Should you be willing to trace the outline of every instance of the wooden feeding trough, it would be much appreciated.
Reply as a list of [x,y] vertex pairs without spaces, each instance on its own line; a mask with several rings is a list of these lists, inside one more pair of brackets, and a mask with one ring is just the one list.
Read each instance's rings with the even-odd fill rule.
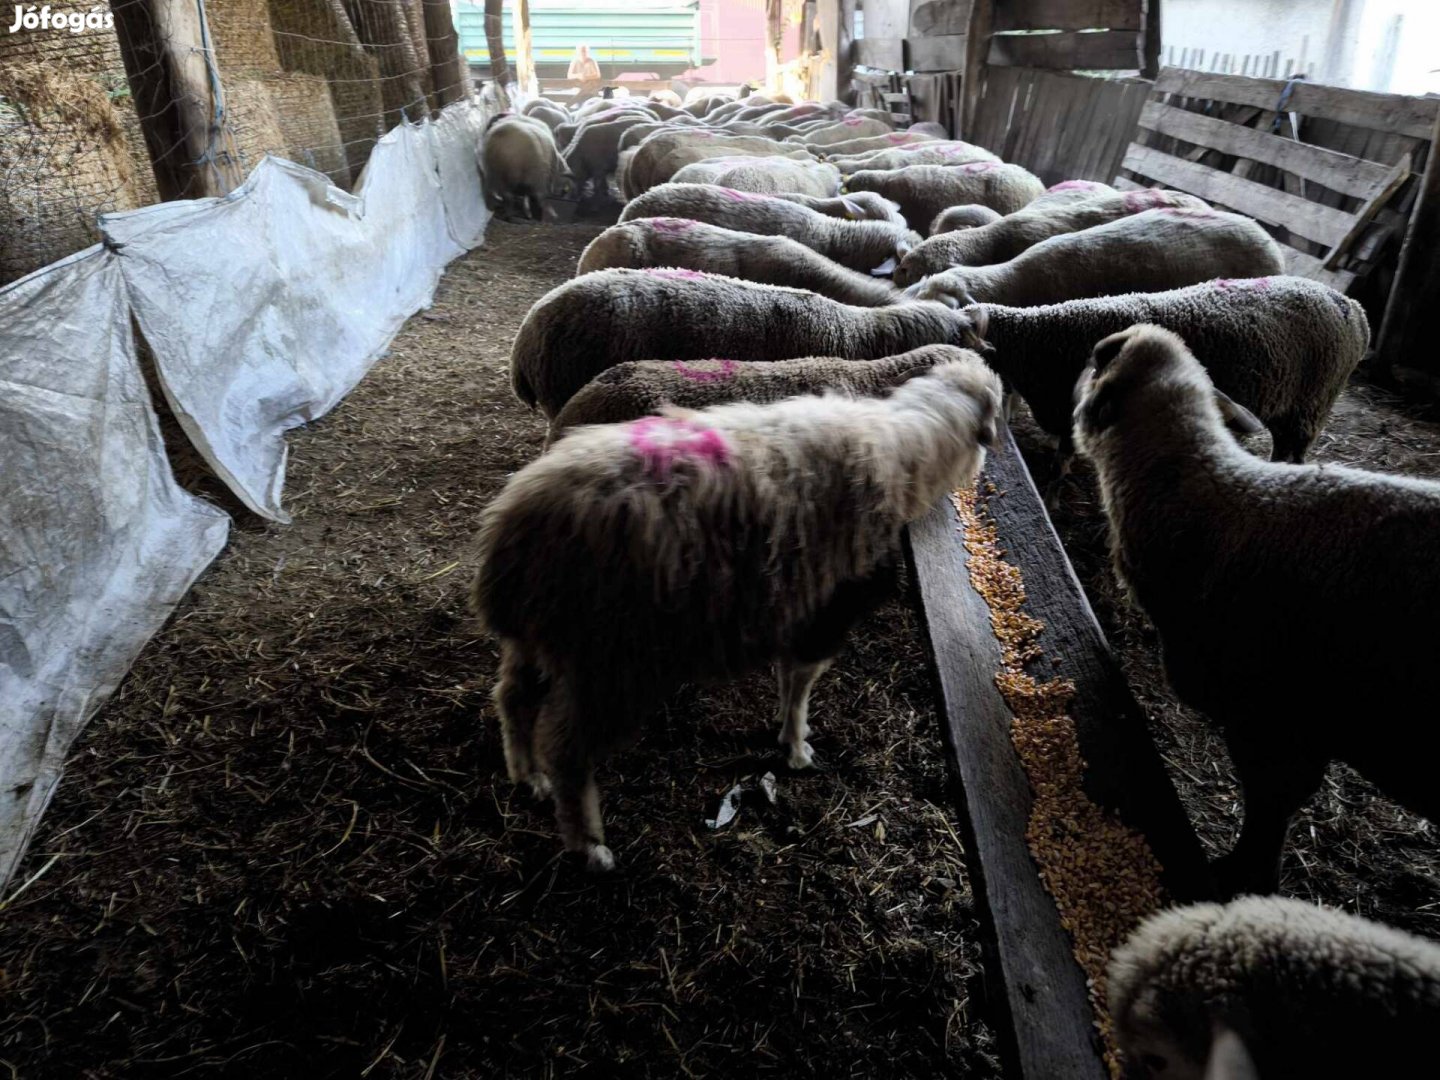
[[[947,753],[962,788],[961,808],[975,889],[988,916],[989,973],[998,981],[1011,1032],[1010,1050],[1020,1075],[1049,1080],[1093,1080],[1108,1074],[1087,983],[1061,908],[1040,876],[1047,871],[1032,854],[1034,828],[1044,834],[1049,824],[1032,813],[1039,797],[1016,746],[1013,709],[997,682],[1005,657],[992,625],[992,607],[971,582],[977,555],[967,548],[955,507],[947,501],[910,529],[911,566],[937,672]],[[1160,866],[1159,881],[1171,901],[1194,901],[1211,894],[1202,852],[1145,727],[1144,719],[1122,676],[1008,429],[999,447],[990,454],[978,486],[1007,561],[1023,576],[1025,613],[1044,625],[1036,641],[1040,650],[1025,666],[1038,683],[1059,679],[1074,685],[1066,707],[1084,764],[1083,795],[1118,829],[1139,833]],[[1091,889],[1123,888],[1105,875]]]

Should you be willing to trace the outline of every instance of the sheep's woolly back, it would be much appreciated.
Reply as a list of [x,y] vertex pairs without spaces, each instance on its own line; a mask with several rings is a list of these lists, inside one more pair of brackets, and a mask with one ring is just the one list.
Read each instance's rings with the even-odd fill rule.
[[1407,1076],[1420,1050],[1433,1057],[1433,1036],[1440,1022],[1440,946],[1364,919],[1296,900],[1273,897],[1246,897],[1227,905],[1203,904],[1163,912],[1147,920],[1113,956],[1109,974],[1109,1005],[1123,1042],[1160,1030],[1202,1062],[1210,1041],[1212,1020],[1231,1024],[1245,1038],[1262,1076]]
[[929,227],[929,235],[933,236],[944,233],[982,227],[994,223],[1004,216],[988,206],[972,203],[950,206],[936,215]]
[[740,360],[777,360],[809,355],[831,355],[863,360],[893,355],[924,345],[959,342],[970,326],[969,317],[938,304],[910,303],[871,308],[846,305],[812,293],[682,269],[618,269],[585,274],[551,291],[533,306],[517,334],[511,356],[512,384],[518,397],[552,417],[592,377],[617,364],[636,360],[693,360],[719,356]]
[[828,160],[846,174],[864,170],[889,170],[914,165],[960,165],[981,161],[1000,162],[999,158],[988,150],[972,144],[954,140],[926,143],[846,156],[831,155]]
[[761,362],[714,359],[691,361],[641,361],[618,365],[592,379],[564,407],[551,425],[551,441],[568,428],[588,424],[624,422],[657,412],[668,405],[696,409],[738,401],[769,402],[803,394],[833,391],[871,397],[945,362],[978,358],[974,353],[947,345],[930,345],[895,356],[872,360],[851,360],[835,357],[817,357]]
[[1044,191],[1041,181],[1022,166],[983,161],[958,165],[910,165],[895,169],[858,171],[846,177],[846,191],[874,191],[897,202],[912,228],[925,229],[945,207],[960,204],[982,204],[1003,215],[1019,212]]
[[[821,611],[839,584],[865,578],[894,555],[903,525],[923,514],[943,493],[973,478],[984,456],[976,440],[992,436],[1001,393],[998,377],[972,357],[902,384],[889,398],[802,397],[771,404],[732,404],[698,412],[678,410],[626,424],[578,428],[514,476],[482,516],[473,607],[486,626],[547,666],[608,687],[616,678],[673,682],[694,671],[714,674],[742,670],[758,657],[770,657]],[[612,644],[597,649],[597,634]]]

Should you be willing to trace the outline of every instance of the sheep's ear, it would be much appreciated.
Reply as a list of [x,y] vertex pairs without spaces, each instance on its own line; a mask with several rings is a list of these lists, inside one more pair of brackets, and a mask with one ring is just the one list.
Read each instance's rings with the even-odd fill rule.
[[914,250],[914,246],[906,239],[902,238],[896,242],[896,259],[903,259]]
[[849,198],[842,197],[841,202],[849,219],[854,220],[862,220],[865,216],[864,208],[857,202]]
[[869,272],[873,276],[889,276],[893,274],[897,265],[897,259],[893,256],[888,258]]
[[1221,1022],[1216,1025],[1213,1035],[1204,1080],[1260,1080],[1260,1073],[1248,1049],[1240,1035],[1226,1024]]
[[1231,431],[1239,435],[1252,435],[1265,430],[1265,425],[1249,410],[1236,402],[1217,388],[1213,390],[1216,403],[1227,426]]

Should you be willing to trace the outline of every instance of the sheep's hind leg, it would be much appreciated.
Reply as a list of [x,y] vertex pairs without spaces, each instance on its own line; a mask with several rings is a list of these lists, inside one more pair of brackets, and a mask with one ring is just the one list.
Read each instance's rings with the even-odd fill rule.
[[557,827],[566,850],[584,856],[589,871],[604,872],[614,869],[615,860],[605,841],[598,786],[594,776],[594,763],[590,750],[581,733],[581,725],[594,718],[581,717],[572,698],[561,689],[550,694],[541,710],[537,726],[536,743],[540,758],[544,762],[553,785]]
[[539,669],[533,665],[513,643],[505,641],[502,645],[499,678],[492,695],[500,720],[502,741],[508,776],[513,783],[529,783],[537,797],[544,798],[549,794],[549,781],[537,766],[534,751],[534,735],[537,719],[546,699],[548,690],[547,681]]
[[1224,899],[1243,894],[1269,894],[1278,891],[1281,856],[1292,817],[1319,787],[1328,762],[1326,757],[1307,754],[1298,747],[1270,748],[1252,743],[1242,735],[1227,735],[1227,743],[1240,781],[1244,802],[1244,817],[1240,834],[1230,852],[1213,865],[1214,877]]
[[811,663],[801,661],[783,660],[777,663],[776,670],[780,699],[779,719],[781,724],[779,745],[789,750],[788,763],[794,770],[812,767],[814,760],[813,750],[806,740],[810,730],[808,724],[808,710],[810,693],[816,681],[833,662],[829,659]]

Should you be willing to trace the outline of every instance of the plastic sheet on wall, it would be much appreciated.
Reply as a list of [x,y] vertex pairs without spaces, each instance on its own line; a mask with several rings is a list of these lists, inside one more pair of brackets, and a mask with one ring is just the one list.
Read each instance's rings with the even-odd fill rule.
[[326,414],[362,378],[409,316],[430,302],[444,265],[465,250],[451,235],[441,194],[439,144],[427,126],[400,125],[377,143],[354,196],[331,186],[323,175],[281,159],[266,158],[238,190],[222,198],[162,204],[102,219],[102,231],[113,245],[141,328],[153,350],[164,392],[184,429],[212,466],[250,509],[271,520],[289,521],[281,506],[286,458],[285,431]]
[[485,204],[478,166],[478,152],[488,114],[479,104],[467,101],[448,106],[433,124],[441,192],[452,237],[467,250],[481,243],[491,215]]
[[181,490],[173,479],[136,352],[118,261],[96,246],[0,289],[0,520],[0,883],[10,876],[59,779],[69,745],[123,677],[142,647],[225,543],[229,516]]

